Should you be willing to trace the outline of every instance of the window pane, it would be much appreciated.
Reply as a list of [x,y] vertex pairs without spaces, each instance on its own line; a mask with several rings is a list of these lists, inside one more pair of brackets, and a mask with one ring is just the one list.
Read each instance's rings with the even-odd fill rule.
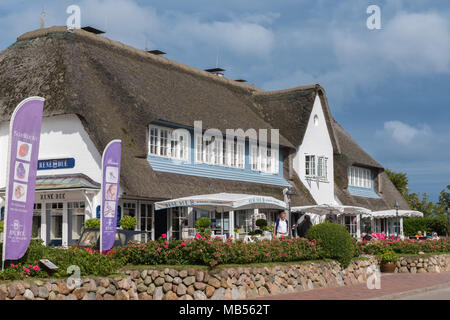
[[163,156],[167,156],[169,151],[169,146],[168,131],[163,129],[162,129],[159,130],[160,134],[159,136],[160,138],[160,155]]
[[310,169],[310,156],[305,156],[305,173],[307,176],[311,174]]
[[199,134],[196,138],[196,147],[195,145],[196,151],[196,161],[198,162],[202,162],[203,158],[202,159],[203,151],[202,152],[203,147],[202,136],[200,135]]

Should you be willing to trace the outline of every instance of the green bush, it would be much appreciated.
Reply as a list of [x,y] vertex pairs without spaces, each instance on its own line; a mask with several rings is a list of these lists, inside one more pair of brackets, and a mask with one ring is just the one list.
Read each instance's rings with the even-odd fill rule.
[[438,217],[411,218],[406,218],[403,223],[404,225],[404,232],[406,236],[412,236],[416,235],[418,231],[422,231],[422,233],[426,232],[430,236],[433,232],[437,232],[441,236],[447,234],[449,226],[448,225],[448,220],[446,216],[440,216]]
[[2,221],[4,220],[0,221],[0,233],[3,233],[4,227],[4,221]]
[[209,218],[205,217],[200,217],[202,218],[197,219],[195,223],[195,225],[200,234],[204,233],[207,228],[211,225],[211,221]]
[[267,221],[268,220],[263,219],[259,219],[255,221],[256,226],[258,226],[261,230],[265,230],[263,229],[266,228],[268,224]]
[[308,230],[307,237],[310,241],[316,240],[318,245],[320,245],[323,258],[327,258],[336,259],[343,267],[347,267],[354,255],[355,247],[352,237],[345,226],[327,222],[321,224],[315,225]]
[[378,259],[382,262],[395,262],[398,260],[398,256],[397,255],[393,250],[389,249],[386,250],[378,255]]
[[122,229],[129,230],[135,230],[135,229],[137,225],[137,219],[136,217],[128,216],[123,216],[120,221],[120,227],[121,225]]
[[89,229],[99,229],[100,227],[100,220],[95,218],[91,218],[93,219],[89,219],[84,222],[84,228]]

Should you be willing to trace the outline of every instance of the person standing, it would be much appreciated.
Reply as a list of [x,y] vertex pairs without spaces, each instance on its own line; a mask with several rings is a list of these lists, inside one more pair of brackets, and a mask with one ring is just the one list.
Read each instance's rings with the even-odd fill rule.
[[286,212],[283,211],[277,219],[275,225],[274,229],[274,233],[275,237],[279,236],[283,236],[287,237],[289,234],[288,226],[288,222],[286,218]]
[[311,221],[310,220],[310,216],[306,215],[305,214],[304,219],[298,227],[297,233],[298,231],[298,237],[303,238],[305,237],[309,229],[312,225]]

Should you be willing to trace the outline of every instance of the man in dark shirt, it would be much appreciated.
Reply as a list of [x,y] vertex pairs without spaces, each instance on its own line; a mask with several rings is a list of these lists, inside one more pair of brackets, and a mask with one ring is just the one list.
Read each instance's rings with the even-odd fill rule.
[[308,215],[305,215],[304,219],[300,225],[298,227],[297,231],[298,237],[304,238],[306,235],[309,229],[312,225],[310,218]]

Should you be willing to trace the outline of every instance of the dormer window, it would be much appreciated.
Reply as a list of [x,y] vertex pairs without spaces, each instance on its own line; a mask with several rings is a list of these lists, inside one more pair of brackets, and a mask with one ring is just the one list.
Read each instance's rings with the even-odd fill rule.
[[229,141],[225,139],[218,139],[214,136],[205,138],[201,135],[195,135],[195,163],[203,163],[211,165],[223,166],[242,169],[245,169],[245,142],[237,139],[231,140]]
[[189,139],[190,135],[188,131],[183,129],[175,129],[156,126],[151,125],[149,128],[149,155],[156,156],[165,157],[178,160],[189,161]]
[[370,170],[369,169],[353,166],[348,168],[348,185],[351,187],[356,187],[370,189],[372,188],[372,175]]
[[263,173],[274,174],[279,174],[279,155],[277,147],[273,149],[269,146],[264,146],[260,145],[259,148],[256,143],[250,144],[250,155],[251,167],[253,171],[258,171]]

